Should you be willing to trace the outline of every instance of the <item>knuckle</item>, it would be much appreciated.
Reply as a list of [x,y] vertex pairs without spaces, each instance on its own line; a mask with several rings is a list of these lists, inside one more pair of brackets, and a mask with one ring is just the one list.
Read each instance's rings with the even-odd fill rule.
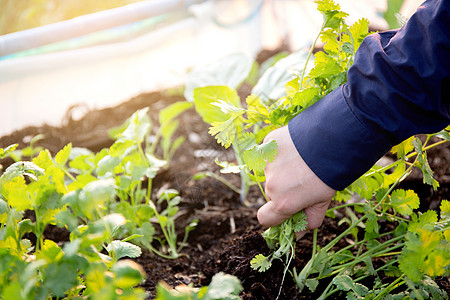
[[281,215],[288,217],[295,213],[292,208],[289,201],[284,199],[282,200],[274,201],[273,209],[276,214]]
[[308,218],[307,221],[308,221],[307,228],[310,229],[314,229],[318,228],[322,225],[323,221],[323,219],[317,219],[313,218],[313,219]]

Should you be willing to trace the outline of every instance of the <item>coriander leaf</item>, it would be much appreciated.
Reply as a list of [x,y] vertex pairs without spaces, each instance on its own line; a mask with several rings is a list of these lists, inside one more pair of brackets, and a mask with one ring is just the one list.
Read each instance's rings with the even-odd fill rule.
[[245,166],[241,165],[236,165],[232,163],[230,163],[226,161],[220,162],[217,157],[214,162],[223,169],[220,170],[220,173],[226,174],[230,173],[239,174],[241,171]]
[[363,18],[353,24],[349,29],[353,43],[354,51],[356,52],[364,38],[368,35],[369,26],[369,22],[367,19]]
[[119,288],[124,289],[128,289],[134,287],[140,283],[146,278],[146,274],[142,267],[138,264],[131,260],[127,259],[125,260],[121,260],[112,266],[111,270],[115,276],[114,277],[114,285]]
[[308,217],[303,211],[299,211],[301,212],[298,212],[292,216],[293,227],[293,231],[296,232],[302,231],[306,230],[307,223],[308,225],[307,218]]
[[318,100],[320,99],[320,89],[317,87],[309,87],[311,88],[306,88],[299,92],[294,95],[292,104],[298,106],[299,106],[304,109],[305,109],[310,106]]
[[353,282],[352,278],[346,275],[340,275],[342,276],[338,276],[334,277],[332,281],[336,286],[339,290],[346,291],[351,291],[349,290],[353,289]]
[[328,56],[323,52],[319,52],[316,54],[316,58],[314,62],[314,67],[310,72],[308,76],[310,78],[320,78],[318,77],[328,78],[334,75],[338,74],[342,72],[342,67],[338,64],[336,60],[329,56]]
[[212,102],[211,105],[217,106],[223,113],[227,115],[230,114],[235,113],[239,114],[244,112],[244,109],[236,106],[229,102],[227,102],[223,100],[218,99],[216,102]]
[[180,101],[170,105],[163,109],[159,112],[159,122],[161,126],[165,126],[163,124],[169,122],[185,111],[192,107],[193,105],[192,103],[185,101]]
[[[263,103],[268,104],[272,100],[278,99],[287,95],[286,94],[285,85],[291,81],[294,74],[300,73],[300,69],[299,66],[305,65],[308,56],[308,52],[305,48],[292,53],[288,56],[280,60],[272,67],[266,70],[252,90],[251,93],[260,97]],[[306,69],[310,69],[309,63]]]
[[67,162],[69,158],[72,149],[72,145],[73,144],[69,143],[61,150],[56,154],[55,159],[56,164],[60,166],[64,166]]
[[0,148],[0,159],[2,159],[6,157],[9,153],[13,151],[17,148],[18,144],[13,144],[5,148]]
[[424,272],[431,277],[442,276],[445,274],[446,270],[450,265],[450,243],[441,243],[437,249],[429,254],[427,258],[424,263]]
[[441,220],[445,220],[450,219],[450,201],[446,200],[442,200],[441,202],[440,209],[440,216]]
[[427,152],[423,152],[422,143],[420,139],[416,138],[413,139],[413,143],[416,153],[417,151],[418,166],[421,170],[423,174],[423,182],[432,186],[435,191],[439,186],[439,182],[435,179],[433,177],[433,172],[430,167],[427,160]]
[[305,284],[309,289],[312,293],[315,292],[316,289],[319,283],[320,282],[316,279],[310,279],[310,278],[306,280]]
[[420,215],[418,219],[417,218],[415,214],[412,215],[412,220],[408,226],[408,231],[415,233],[417,233],[419,229],[433,230],[434,226],[435,225],[432,225],[438,221],[437,213],[434,211],[430,210]]
[[236,91],[232,89],[227,86],[209,86],[205,87],[199,87],[194,90],[194,98],[195,108],[197,112],[202,118],[205,123],[211,124],[214,122],[225,122],[229,117],[218,107],[211,104],[221,99],[226,102],[230,103],[237,107],[241,106],[240,105],[240,99]]
[[221,272],[214,275],[206,293],[205,298],[213,300],[222,300],[220,299],[229,300],[239,300],[238,294],[239,295],[243,289],[239,279],[234,276]]
[[213,122],[211,127],[209,129],[209,134],[214,135],[218,143],[227,148],[235,141],[237,134],[238,128],[240,127],[239,120],[244,111],[234,113],[226,120],[222,122]]
[[404,215],[411,215],[414,209],[418,209],[420,200],[417,194],[412,190],[407,190],[397,189],[391,193],[390,197],[392,208],[397,212]]
[[258,254],[250,261],[251,267],[253,270],[257,270],[260,272],[264,272],[270,268],[272,263],[268,259],[267,257],[262,254]]
[[129,119],[129,124],[127,128],[120,134],[119,139],[122,140],[130,140],[134,141],[139,144],[143,142],[145,137],[147,136],[150,131],[151,125],[151,121],[148,112],[149,108],[147,107],[135,112]]
[[410,152],[414,150],[413,140],[414,136],[411,137],[405,140],[399,144],[395,146],[393,146],[390,152],[393,154],[397,154],[397,158],[402,159]]
[[245,161],[249,169],[254,171],[258,173],[263,173],[266,163],[271,162],[274,160],[277,154],[277,144],[275,140],[271,140],[271,141],[257,145],[250,149],[245,151],[243,154],[244,161]]
[[60,298],[64,297],[67,291],[72,288],[77,284],[77,278],[78,274],[76,265],[64,262],[60,264],[54,263],[49,264],[42,272],[44,279],[44,286],[51,290],[54,296]]
[[373,211],[370,211],[366,213],[367,217],[367,220],[365,224],[366,225],[365,230],[365,238],[369,238],[369,239],[373,237],[373,238],[378,236],[379,231],[379,227],[378,222],[377,224],[378,219],[376,215]]
[[254,94],[250,95],[246,98],[247,108],[246,114],[248,119],[252,124],[257,123],[261,121],[264,121],[269,119],[270,112],[267,106],[265,106],[262,102],[260,97]]
[[139,257],[142,253],[141,248],[128,242],[124,241],[115,240],[110,243],[106,248],[109,254],[113,252],[115,255],[117,260],[118,260],[124,257],[135,258]]
[[19,211],[23,211],[28,209],[32,209],[32,208],[35,203],[35,197],[32,197],[30,193],[28,192],[26,183],[24,177],[16,177],[11,180],[5,182],[2,176],[2,180],[0,180],[0,192],[11,207],[15,208]]

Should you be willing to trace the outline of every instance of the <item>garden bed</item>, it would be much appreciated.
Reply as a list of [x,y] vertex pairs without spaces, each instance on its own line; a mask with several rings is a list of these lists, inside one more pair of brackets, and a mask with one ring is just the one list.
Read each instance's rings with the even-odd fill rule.
[[[248,199],[250,204],[244,205],[240,202],[239,195],[216,180],[208,177],[197,180],[191,178],[198,172],[209,170],[217,173],[219,169],[214,162],[214,158],[233,160],[233,153],[220,147],[208,133],[208,125],[203,122],[193,108],[180,116],[180,128],[177,134],[185,136],[187,140],[176,153],[167,172],[160,173],[154,180],[154,190],[164,186],[180,191],[182,200],[177,220],[177,228],[182,228],[194,217],[199,219],[198,227],[190,233],[187,247],[182,249],[183,256],[175,260],[167,260],[143,249],[143,254],[134,261],[142,265],[148,277],[142,284],[152,299],[155,295],[155,288],[159,281],[164,281],[172,287],[182,284],[200,286],[208,285],[212,276],[220,271],[237,276],[241,281],[245,291],[241,295],[243,299],[273,299],[277,297],[281,282],[283,270],[281,263],[275,263],[269,272],[261,273],[251,269],[250,260],[258,253],[268,254],[269,250],[260,234],[263,230],[256,220],[256,210],[265,202],[257,189],[251,189]],[[85,147],[95,152],[114,143],[108,136],[108,130],[121,124],[137,110],[146,107],[150,107],[150,115],[156,125],[158,111],[173,102],[185,100],[176,90],[143,94],[112,108],[89,111],[82,119],[74,120],[71,116],[71,111],[83,108],[75,107],[69,110],[61,127],[42,126],[25,128],[0,138],[0,148],[17,142],[20,148],[27,147],[31,138],[39,134],[44,134],[44,138],[35,144],[48,149],[54,154],[70,142],[75,147]],[[450,186],[450,146],[446,144],[429,152],[429,162],[441,186],[435,191],[430,187],[423,184],[419,172],[402,183],[401,187],[415,190],[421,198],[421,211],[438,208],[441,200],[448,198]],[[345,212],[340,210],[336,219],[326,218],[319,232],[318,245],[324,245],[337,236],[345,225],[338,226],[339,216]],[[293,265],[302,268],[311,257],[312,234],[307,233],[302,240],[298,241],[296,257]],[[295,284],[291,278],[287,275],[279,299],[316,299],[319,294],[305,294],[299,297]],[[56,227],[46,229],[45,236],[57,242],[63,242],[68,240],[67,232]],[[448,278],[438,277],[436,281],[442,289],[450,293],[450,283]],[[334,247],[341,248],[353,242],[351,236],[347,236]],[[235,175],[231,175],[228,179],[238,185],[240,179]],[[240,89],[241,96],[246,96],[249,92],[245,86]],[[385,263],[381,258],[373,262],[381,265]],[[4,168],[13,161],[3,161]],[[382,223],[380,232],[393,228],[384,228]],[[370,287],[370,276],[365,283]],[[390,276],[381,280],[394,280]],[[336,295],[336,299],[342,299],[343,295]]]

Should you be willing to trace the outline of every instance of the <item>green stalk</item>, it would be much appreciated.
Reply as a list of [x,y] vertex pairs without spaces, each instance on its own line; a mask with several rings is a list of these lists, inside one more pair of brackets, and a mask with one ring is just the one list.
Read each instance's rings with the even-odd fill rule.
[[345,204],[338,206],[330,208],[327,211],[327,213],[332,211],[335,210],[347,207],[356,206],[363,206],[367,203],[349,203]]
[[[243,168],[240,172],[241,181],[240,196],[241,203],[246,203],[246,198],[248,193],[249,187],[248,180],[248,176],[244,169]],[[241,152],[236,142],[232,144],[238,165],[244,165],[244,162],[241,156]]]
[[229,181],[222,177],[210,171],[206,171],[206,172],[199,173],[217,180],[238,194],[242,193],[241,192],[241,190],[234,185]]
[[299,84],[300,89],[298,90],[302,90],[303,86],[303,82],[306,71],[306,69],[311,58],[314,48],[317,43],[318,40],[324,29],[327,19],[325,16],[322,24],[321,27],[321,28],[312,45],[308,54],[306,61],[302,70],[300,79]]
[[372,300],[379,300],[383,298],[384,296],[385,295],[389,293],[395,288],[400,285],[405,283],[405,281],[401,282],[399,281],[402,281],[405,275],[404,272],[401,276],[394,281]]

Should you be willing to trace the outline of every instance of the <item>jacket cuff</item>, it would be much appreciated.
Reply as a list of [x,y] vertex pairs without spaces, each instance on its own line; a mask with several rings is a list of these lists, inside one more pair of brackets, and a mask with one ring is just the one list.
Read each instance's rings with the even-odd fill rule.
[[329,94],[291,120],[288,125],[291,138],[300,155],[313,172],[328,186],[336,190],[343,190],[373,166],[377,160],[394,146],[379,137],[361,122],[354,114],[350,108],[344,96],[342,86]]

